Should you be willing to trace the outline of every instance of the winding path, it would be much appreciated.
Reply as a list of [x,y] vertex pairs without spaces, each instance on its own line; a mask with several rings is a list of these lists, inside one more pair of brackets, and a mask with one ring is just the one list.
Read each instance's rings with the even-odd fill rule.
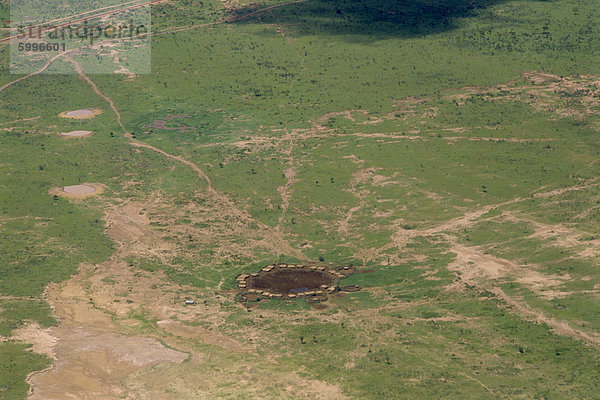
[[101,92],[97,86],[89,77],[84,74],[82,69],[78,62],[67,56],[66,60],[72,63],[75,69],[81,78],[90,85],[93,91],[100,97],[108,103],[115,114],[118,122],[123,131],[125,136],[130,140],[130,144],[135,147],[148,149],[187,166],[194,170],[197,174],[207,185],[206,191],[215,203],[223,207],[235,217],[242,221],[250,222],[258,226],[261,232],[269,241],[280,254],[286,254],[295,257],[300,260],[307,260],[307,257],[299,250],[291,246],[278,229],[274,229],[253,217],[247,212],[239,208],[224,194],[215,189],[209,176],[196,164],[180,156],[174,155],[156,147],[133,138],[132,134],[125,128],[121,121],[121,115],[113,100],[108,96]]

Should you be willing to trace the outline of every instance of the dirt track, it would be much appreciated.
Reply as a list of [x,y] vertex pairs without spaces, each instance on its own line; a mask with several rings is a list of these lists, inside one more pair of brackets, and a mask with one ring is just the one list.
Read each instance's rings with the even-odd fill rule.
[[[118,397],[124,393],[121,385],[108,370],[93,368],[104,365],[109,366],[119,374],[126,375],[147,366],[162,362],[179,362],[181,352],[171,353],[160,348],[150,339],[135,339],[142,341],[133,343],[131,338],[117,334],[112,330],[104,331],[95,325],[110,326],[104,317],[88,315],[91,309],[87,302],[88,292],[82,291],[84,285],[77,283],[78,278],[48,292],[58,316],[62,315],[60,327],[53,331],[56,336],[74,344],[75,348],[88,345],[92,337],[97,343],[89,347],[90,359],[83,359],[72,349],[66,348],[61,344],[55,347],[59,360],[52,371],[34,376],[31,380],[38,392],[33,394],[39,398],[53,398],[52,391],[47,388],[57,381],[61,382],[85,366],[92,365],[89,370],[81,374],[79,380],[70,387],[57,389],[56,393],[60,391],[82,395],[78,391],[82,385],[107,391]],[[521,315],[549,325],[559,334],[579,339],[600,348],[600,338],[572,327],[565,322],[556,320],[527,305],[523,300],[508,296],[501,288],[495,286],[493,281],[509,276],[524,280],[542,291],[560,283],[560,277],[547,277],[509,261],[483,254],[479,249],[453,243],[452,250],[458,256],[450,269],[461,273],[461,279],[472,286],[490,291]],[[520,197],[501,203],[482,207],[441,225],[420,231],[398,228],[389,245],[381,249],[375,249],[364,258],[375,257],[383,250],[395,247],[402,248],[412,237],[448,234],[452,243],[452,232],[462,228],[472,226],[476,220],[492,210],[526,200]],[[182,157],[173,155],[148,144],[132,139],[130,145],[156,152],[193,169],[207,185],[207,191],[216,203],[224,204],[238,220],[257,222],[252,216],[237,207],[223,194],[213,188],[211,180],[202,169],[192,162]],[[278,252],[304,258],[300,251],[291,247],[280,233],[261,223],[261,229],[275,245]],[[96,94],[104,99],[115,113],[118,122],[127,137],[132,137],[122,124],[120,114],[112,99],[102,93],[90,78],[85,75],[75,61],[69,60],[74,64],[78,73],[92,88]],[[134,224],[133,228],[126,226],[120,228],[123,232],[113,234],[113,238],[123,243],[150,233]],[[548,197],[597,185],[597,180],[591,180],[587,184],[535,194],[533,198]],[[161,326],[181,333],[186,331],[186,327],[166,318]],[[233,349],[236,345],[235,341],[223,337],[215,341]],[[290,162],[290,174],[285,176],[290,183],[295,179],[293,166]],[[162,354],[158,359],[144,355],[144,351]],[[30,74],[0,88],[0,92],[7,87],[34,74]],[[281,192],[282,196],[289,194],[291,184],[283,187]],[[73,310],[85,303],[86,313]],[[90,374],[100,377],[97,381],[87,381]],[[74,321],[85,324],[80,333]],[[115,343],[114,349],[109,349],[105,342]],[[212,24],[179,28],[185,30]],[[351,214],[342,229],[346,232]],[[133,348],[142,349],[142,353],[134,352]],[[110,271],[116,271],[115,266],[109,266]],[[54,374],[54,378],[43,378]],[[61,365],[60,356],[65,363]]]
[[[474,225],[476,219],[495,209],[527,200],[523,198],[515,198],[501,203],[485,206],[443,224],[422,231],[412,230],[408,231],[402,228],[397,230],[389,244],[379,249],[369,249],[362,258],[366,261],[384,251],[394,247],[401,248],[413,237],[437,235]],[[195,164],[178,156],[172,155],[145,143],[132,139],[131,144],[137,147],[144,147],[191,167],[207,183],[209,192],[219,204],[227,204],[236,216],[244,220],[252,220],[260,226],[282,254],[290,254],[304,260],[305,256],[298,250],[289,246],[278,230],[273,229],[255,220],[248,214],[238,208],[225,196],[214,189],[209,177]],[[571,191],[576,191],[599,185],[599,178],[594,178],[580,185],[543,192],[539,192],[532,195],[533,198],[546,198],[559,195]],[[592,337],[571,327],[565,322],[557,322],[553,325],[563,326],[562,330],[554,328],[557,333],[574,337],[595,346],[599,344]],[[124,128],[120,121],[120,115],[113,102],[98,90],[96,86],[79,68],[78,72],[93,88],[96,93],[110,103],[117,116],[125,134],[129,136],[129,132]],[[546,278],[538,274],[532,278],[530,272],[529,277],[522,278],[531,283],[539,286]],[[460,257],[467,256],[460,248],[455,247],[454,252]],[[473,279],[471,284],[476,287],[481,285],[481,279]],[[501,273],[492,268],[483,271],[487,274]],[[522,310],[531,309],[526,303],[522,302]],[[506,263],[496,261],[495,265],[505,267]],[[508,300],[514,302],[518,301],[503,294]],[[530,311],[540,315],[541,313],[534,311]],[[450,235],[449,240],[454,241]],[[529,316],[528,312],[523,315]]]
[[[249,18],[253,16],[272,9],[281,7],[292,4],[300,3],[307,0],[296,0],[293,1],[263,8],[247,14],[235,17],[228,17],[212,23],[201,24],[182,27],[168,28],[156,33],[145,35],[143,36],[151,36],[161,34],[171,33],[206,27],[232,22],[238,21]],[[17,83],[42,73],[55,61],[60,58],[64,57],[77,52],[80,49],[74,48],[58,54],[51,59],[37,71],[36,71],[7,83],[0,87],[0,92]],[[107,40],[97,43],[99,44],[112,41],[113,40]],[[125,130],[122,124],[119,125]],[[94,83],[90,81],[92,85]],[[119,123],[120,121],[120,115],[119,117]]]
[[[59,325],[45,332],[33,329],[33,335],[39,339],[52,338],[46,346],[55,358],[54,366],[48,371],[35,374],[29,379],[33,389],[30,399],[58,399],[71,398],[97,400],[128,398],[152,398],[177,384],[179,389],[186,390],[198,386],[192,382],[183,383],[187,374],[201,380],[211,379],[200,368],[206,355],[203,347],[197,347],[196,342],[217,347],[225,354],[253,354],[253,348],[242,344],[214,329],[188,325],[196,321],[223,324],[229,314],[222,311],[218,305],[187,307],[172,299],[182,290],[180,286],[171,284],[158,273],[141,274],[121,260],[131,255],[160,257],[163,252],[176,253],[172,243],[162,240],[162,234],[152,228],[147,212],[164,210],[159,198],[153,198],[144,204],[126,202],[108,209],[106,213],[107,234],[120,246],[111,259],[99,265],[82,265],[78,273],[67,281],[49,286],[46,297],[59,320]],[[284,381],[288,389],[312,398],[331,399],[344,399],[337,387],[321,382],[298,377],[292,372],[283,372],[254,381],[253,387],[270,387]],[[125,335],[124,332],[136,332],[140,321],[130,316],[143,311],[151,319],[157,321],[155,332],[148,335]],[[210,398],[211,385],[200,386],[208,391],[182,398]],[[158,366],[172,372],[171,380],[159,375],[151,366]],[[240,365],[235,365],[232,370],[220,372],[232,377],[239,373]],[[163,346],[156,338],[164,340],[170,348]],[[164,394],[166,399],[181,398]],[[274,361],[262,360],[268,366]],[[189,357],[191,362],[179,364]]]

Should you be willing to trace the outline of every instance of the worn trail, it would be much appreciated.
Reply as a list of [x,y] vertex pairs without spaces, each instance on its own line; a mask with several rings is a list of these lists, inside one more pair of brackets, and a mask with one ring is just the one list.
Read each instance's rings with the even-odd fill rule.
[[280,230],[274,229],[253,217],[247,212],[238,208],[226,195],[215,189],[209,176],[196,164],[180,156],[174,155],[156,147],[133,138],[131,134],[121,122],[121,116],[119,111],[110,97],[100,91],[97,86],[89,77],[84,74],[80,65],[73,58],[68,58],[69,62],[73,63],[77,72],[84,81],[88,83],[96,94],[107,102],[116,115],[119,124],[123,131],[125,136],[130,139],[130,144],[135,147],[148,149],[187,166],[194,170],[198,175],[207,185],[206,190],[208,197],[212,199],[214,203],[223,208],[230,214],[242,221],[256,225],[264,236],[271,242],[279,253],[293,256],[301,260],[306,260],[307,258],[301,251],[291,246],[279,231]]

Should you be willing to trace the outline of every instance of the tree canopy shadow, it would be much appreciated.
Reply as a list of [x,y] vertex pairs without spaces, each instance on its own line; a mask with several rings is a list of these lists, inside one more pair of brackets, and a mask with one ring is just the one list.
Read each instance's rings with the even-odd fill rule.
[[[474,16],[480,10],[510,1],[511,0],[399,0],[395,1],[385,0],[308,0],[303,2],[278,7],[235,22],[239,24],[265,23],[270,24],[284,24],[294,26],[298,35],[317,35],[322,34],[343,35],[349,38],[353,36],[365,36],[375,38],[420,36],[444,32],[456,28],[460,19]],[[263,3],[239,8],[234,11],[234,16],[241,16],[256,11],[266,6]],[[531,0],[535,1],[550,1],[546,0]]]

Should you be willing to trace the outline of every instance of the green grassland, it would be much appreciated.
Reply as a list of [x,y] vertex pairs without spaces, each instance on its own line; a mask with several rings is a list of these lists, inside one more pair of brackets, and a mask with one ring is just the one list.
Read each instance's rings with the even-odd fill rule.
[[[130,78],[120,75],[90,75],[100,90],[114,101],[126,128],[136,139],[197,164],[211,180],[212,186],[253,219],[239,231],[220,215],[203,209],[215,206],[205,194],[208,185],[191,168],[150,150],[131,147],[108,104],[76,75],[39,74],[0,92],[0,325],[3,338],[30,320],[45,328],[56,324],[43,292],[48,284],[68,279],[82,263],[102,263],[114,254],[116,246],[105,233],[105,211],[128,200],[143,201],[160,193],[166,210],[150,216],[153,228],[183,250],[163,260],[142,255],[125,259],[139,273],[159,274],[210,302],[218,292],[226,321],[218,331],[250,346],[248,331],[260,332],[251,361],[212,345],[195,344],[211,357],[201,368],[162,366],[148,373],[213,375],[212,398],[246,398],[249,389],[235,385],[235,375],[256,379],[254,373],[235,370],[236,363],[260,364],[263,358],[276,359],[277,367],[265,366],[265,372],[289,371],[335,385],[349,398],[451,398],[596,399],[600,360],[595,348],[518,312],[485,288],[469,284],[455,291],[453,241],[539,272],[544,277],[569,277],[551,289],[562,294],[550,297],[509,274],[492,283],[535,309],[591,335],[600,332],[596,282],[600,279],[597,254],[581,256],[600,237],[598,187],[593,184],[599,173],[597,77],[600,73],[600,11],[595,0],[505,1],[422,0],[406,2],[309,0],[272,9],[238,21],[174,33],[161,33],[162,29],[217,21],[232,13],[240,16],[281,1],[266,1],[229,10],[219,1],[172,0],[153,7],[152,74]],[[309,260],[356,266],[360,271],[343,282],[363,286],[364,291],[330,299],[325,310],[316,310],[301,300],[289,302],[260,301],[249,311],[233,301],[236,275],[273,262],[298,262],[298,257],[261,245],[261,224],[276,229]],[[27,394],[26,374],[49,366],[49,360],[29,351],[26,344],[11,339],[0,342],[0,399],[21,399]],[[102,196],[74,202],[47,194],[52,187],[95,181],[107,186]],[[104,114],[87,121],[59,119],[59,112],[87,107],[101,108]],[[571,90],[553,78],[540,83],[524,75],[529,70],[567,77],[590,92]],[[491,208],[460,229],[435,231],[436,227],[486,206]],[[0,86],[18,77],[10,74],[8,48],[0,48]],[[160,334],[155,321],[141,312],[131,315],[144,323],[139,333]],[[96,136],[73,140],[62,139],[57,133],[76,129],[95,130]],[[274,385],[255,395],[286,398]],[[557,234],[534,235],[541,226],[554,226]],[[578,189],[541,196],[534,195],[572,186]],[[8,17],[7,5],[0,3],[0,17]],[[408,235],[402,245],[392,241],[400,234]],[[554,83],[560,89],[539,94]],[[189,226],[189,233],[169,228]],[[287,183],[288,201],[280,194]],[[172,395],[186,396],[174,386]]]

